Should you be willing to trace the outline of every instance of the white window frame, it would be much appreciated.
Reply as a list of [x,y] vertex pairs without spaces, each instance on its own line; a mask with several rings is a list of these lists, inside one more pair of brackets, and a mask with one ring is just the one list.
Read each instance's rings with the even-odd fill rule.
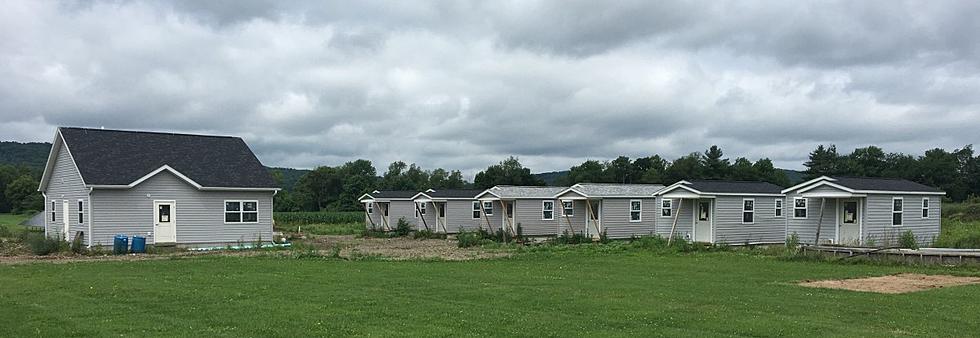
[[[561,201],[563,214],[565,216],[574,217],[574,201],[568,200],[570,201]],[[568,203],[571,207],[566,207],[564,203]]]
[[927,197],[923,197],[922,199],[921,212],[925,214],[920,218],[925,219],[929,219],[930,215],[929,215],[931,210],[930,209],[931,205],[930,204],[931,200]]
[[[222,206],[223,210],[222,217],[224,224],[255,224],[259,223],[259,205],[257,200],[225,200]],[[255,203],[256,209],[254,212],[256,216],[254,221],[244,221],[244,213],[254,213],[251,211],[244,211],[244,203]],[[239,213],[239,222],[227,222],[227,213]],[[239,211],[227,211],[227,203],[239,203]]]
[[[629,203],[629,222],[632,223],[642,222],[642,200],[630,200]],[[633,204],[634,202],[639,203],[639,207],[638,211],[633,209]],[[632,216],[634,212],[638,214],[638,219],[634,220]]]
[[[555,212],[555,204],[553,200],[545,200],[543,201],[542,202],[542,220],[554,220]],[[545,214],[547,212],[550,211],[551,213],[551,217],[546,219]],[[550,203],[551,207],[549,210],[545,207]]]
[[[808,215],[808,209],[809,203],[807,198],[803,197],[794,197],[793,200],[793,219],[807,219]],[[804,216],[801,217],[797,216],[797,215],[796,211],[799,209],[804,211]],[[802,208],[798,207],[796,201],[798,200],[803,200],[804,204]]]
[[[892,201],[891,224],[894,227],[900,227],[904,225],[904,197],[893,197]],[[900,224],[895,224],[895,214],[900,214]],[[899,205],[901,210],[895,211],[895,201],[900,201]]]
[[373,203],[366,203],[367,205],[367,212],[369,215],[373,214]]
[[416,218],[424,217],[426,214],[426,210],[425,203],[423,202],[415,202],[416,208]]
[[51,219],[50,217],[50,222],[56,222],[57,220],[56,214],[57,208],[57,200],[51,200],[50,203],[50,213]]
[[[493,210],[493,202],[491,201],[483,201],[481,204],[482,208],[482,212],[487,216],[492,216],[494,215]],[[487,206],[489,203],[489,209]],[[489,210],[489,212],[486,211]]]
[[481,219],[480,215],[482,215],[483,211],[482,206],[482,202],[480,201],[473,201],[472,206],[471,214],[476,217],[471,218],[474,219]]
[[[754,218],[755,212],[755,198],[742,198],[742,211],[741,218],[742,224],[754,224],[755,216]],[[745,219],[746,213],[751,213],[751,222],[746,222]],[[746,201],[751,201],[752,206],[750,210],[746,208]]]
[[82,199],[78,199],[77,202],[78,211],[77,212],[77,218],[78,224],[84,224],[85,219],[84,214],[84,200]]
[[[673,209],[673,199],[662,199],[661,202],[661,217],[672,217],[673,213],[672,211]],[[665,204],[669,204],[669,206],[665,207],[664,206]],[[666,211],[666,215],[664,214]]]
[[785,217],[784,216],[783,204],[784,204],[782,199],[777,198],[774,202],[774,217],[779,218]]

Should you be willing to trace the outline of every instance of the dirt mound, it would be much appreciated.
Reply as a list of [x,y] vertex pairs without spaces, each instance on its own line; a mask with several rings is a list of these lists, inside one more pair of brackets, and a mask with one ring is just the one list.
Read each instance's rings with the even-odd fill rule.
[[307,242],[322,250],[335,247],[341,247],[341,257],[349,257],[357,255],[379,256],[396,260],[421,259],[464,260],[505,257],[511,253],[496,251],[490,251],[479,248],[459,248],[455,240],[438,240],[434,239],[420,240],[408,238],[359,238],[352,236],[318,236]]
[[980,277],[964,277],[945,275],[901,274],[893,275],[854,279],[827,280],[811,281],[803,281],[798,285],[809,287],[841,289],[856,291],[895,294],[914,292],[946,287],[973,284],[980,284]]

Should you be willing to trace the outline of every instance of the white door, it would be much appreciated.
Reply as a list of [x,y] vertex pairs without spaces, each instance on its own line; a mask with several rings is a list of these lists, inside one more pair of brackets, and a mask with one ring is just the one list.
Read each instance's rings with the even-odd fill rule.
[[447,228],[446,223],[446,210],[447,203],[432,203],[437,210],[437,227],[436,232],[443,231],[441,232],[446,232]]
[[70,234],[70,222],[69,201],[67,200],[63,200],[62,207],[63,229],[64,240],[71,241]]
[[695,209],[694,241],[699,242],[711,242],[712,218],[711,200],[696,200],[697,206]]
[[860,206],[858,200],[851,199],[847,199],[838,204],[839,208],[838,227],[838,244],[853,245],[858,245],[860,242]]
[[175,203],[172,201],[154,201],[154,243],[176,243],[176,219]]

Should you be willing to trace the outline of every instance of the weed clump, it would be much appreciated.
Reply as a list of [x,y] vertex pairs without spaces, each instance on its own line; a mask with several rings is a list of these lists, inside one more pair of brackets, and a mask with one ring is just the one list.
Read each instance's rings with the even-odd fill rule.
[[899,239],[899,246],[903,248],[914,249],[918,249],[919,247],[915,235],[909,230],[905,231],[907,232],[902,233]]
[[65,251],[69,248],[68,243],[62,239],[58,238],[49,238],[40,233],[30,232],[24,232],[21,240],[28,245],[33,254],[42,256]]

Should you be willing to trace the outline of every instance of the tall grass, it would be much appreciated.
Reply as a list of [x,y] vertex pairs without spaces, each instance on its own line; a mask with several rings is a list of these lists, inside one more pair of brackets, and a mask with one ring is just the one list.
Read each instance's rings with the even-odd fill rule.
[[322,224],[330,224],[365,223],[365,212],[355,211],[353,212],[277,212],[273,214],[277,225]]

